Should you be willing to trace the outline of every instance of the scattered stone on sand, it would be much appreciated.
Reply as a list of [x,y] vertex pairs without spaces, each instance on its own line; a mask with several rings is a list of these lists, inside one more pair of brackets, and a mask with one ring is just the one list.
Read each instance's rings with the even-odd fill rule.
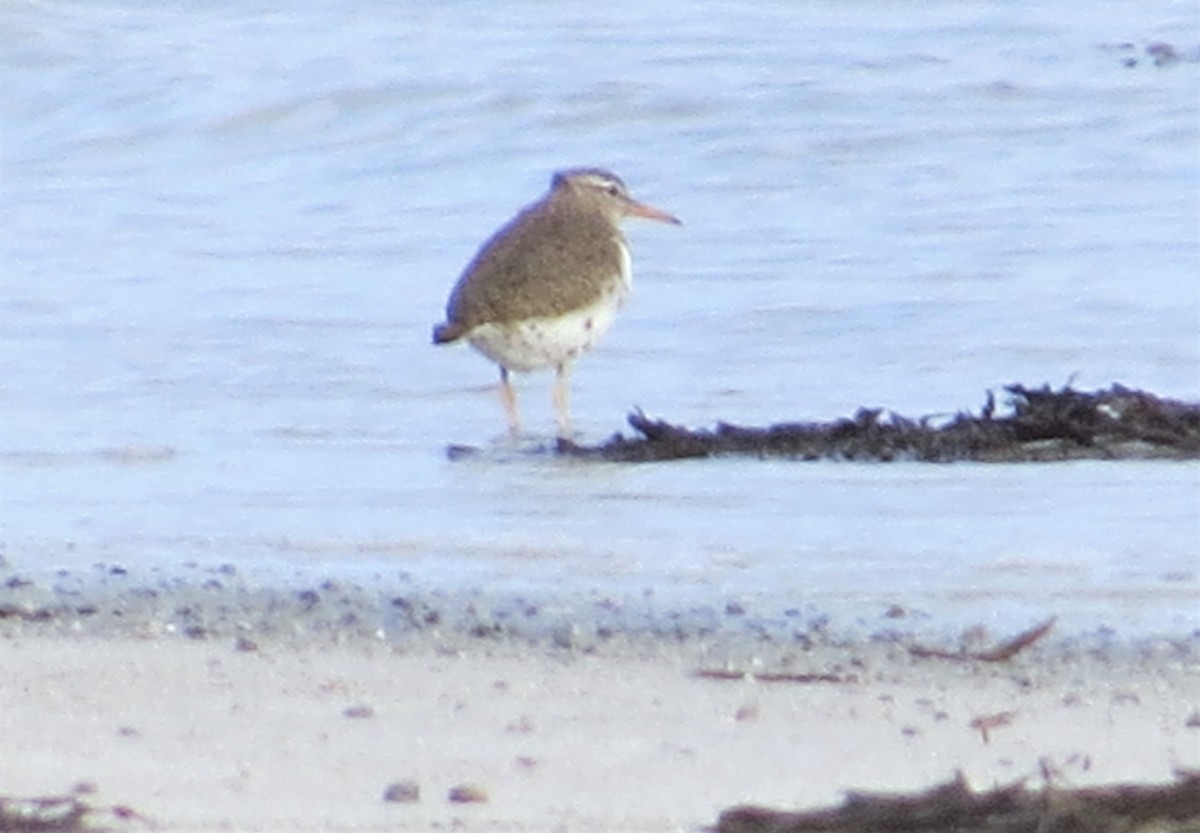
[[736,807],[722,812],[715,828],[716,833],[873,833],[920,830],[926,833],[1020,833],[1039,830],[1076,831],[1083,833],[1122,833],[1153,830],[1157,833],[1192,833],[1200,828],[1200,774],[1190,772],[1171,786],[1117,786],[1065,790],[1049,785],[1039,790],[1028,790],[1023,783],[979,793],[972,792],[961,775],[956,781],[913,795],[850,794],[840,807],[801,812],[781,811],[749,806]]
[[420,787],[415,779],[406,779],[388,784],[383,793],[383,801],[393,803],[413,803],[419,801],[420,795]]
[[485,790],[480,786],[473,784],[461,784],[451,788],[448,793],[448,800],[453,803],[486,803],[488,800],[488,796]]
[[351,719],[370,719],[376,716],[375,710],[372,706],[365,704],[360,704],[347,707],[342,711],[342,716]]
[[579,459],[613,462],[647,462],[734,455],[805,460],[825,459],[886,462],[900,460],[927,462],[1039,462],[1090,459],[1103,460],[1200,459],[1200,403],[1186,403],[1118,385],[1091,393],[1071,389],[1030,388],[1016,384],[1007,386],[1011,413],[997,416],[994,398],[990,392],[978,415],[961,413],[946,421],[930,416],[913,419],[879,409],[862,408],[852,417],[824,423],[810,422],[779,423],[763,428],[720,423],[713,430],[693,430],[634,412],[628,422],[642,436],[631,439],[619,434],[596,446],[580,446],[568,440],[559,440],[557,453]]

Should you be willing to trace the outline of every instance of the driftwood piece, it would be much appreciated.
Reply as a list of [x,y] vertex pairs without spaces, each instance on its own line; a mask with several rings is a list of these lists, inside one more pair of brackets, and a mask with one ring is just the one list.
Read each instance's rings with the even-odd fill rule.
[[1022,650],[1038,641],[1048,633],[1057,621],[1057,615],[1027,630],[1022,632],[990,649],[982,651],[971,651],[964,648],[956,652],[946,651],[919,646],[913,646],[909,648],[911,654],[918,657],[989,662],[1002,662],[1010,659]]
[[855,675],[846,675],[827,673],[756,672],[733,669],[699,668],[692,673],[695,678],[723,681],[736,681],[751,680],[762,683],[819,684],[823,683],[840,684],[859,682]]
[[15,833],[40,833],[52,831],[76,831],[85,830],[84,819],[91,812],[91,808],[78,798],[71,796],[50,796],[25,799],[0,797],[0,831]]
[[145,816],[123,805],[94,807],[77,796],[81,792],[78,788],[75,795],[47,796],[21,798],[0,796],[0,833],[115,833],[119,830],[128,830],[134,822],[140,829],[153,829],[154,825]]
[[985,744],[990,743],[990,735],[993,730],[1011,725],[1017,715],[1016,711],[1007,710],[1000,712],[976,717],[971,720],[968,725],[980,732],[981,738]]
[[1124,785],[1081,789],[1062,789],[1049,786],[1036,791],[1019,784],[980,793],[972,792],[961,775],[955,781],[914,795],[850,794],[840,807],[805,812],[790,812],[747,806],[732,808],[721,813],[715,833],[916,833],[1037,833],[1041,831],[1071,831],[1075,833],[1129,833],[1152,830],[1156,833],[1197,833],[1200,829],[1200,774],[1187,774],[1173,785],[1157,786]]
[[720,423],[712,430],[694,430],[634,413],[627,418],[640,437],[629,438],[619,434],[596,446],[584,446],[560,439],[558,453],[577,458],[621,462],[644,462],[731,455],[817,460],[1030,462],[1078,459],[1200,459],[1200,404],[1175,401],[1118,385],[1091,393],[1071,389],[1030,388],[1017,384],[1006,386],[1011,412],[998,417],[991,393],[978,415],[961,413],[945,422],[931,417],[912,419],[878,409],[861,408],[853,417],[829,422],[783,422],[763,428]]

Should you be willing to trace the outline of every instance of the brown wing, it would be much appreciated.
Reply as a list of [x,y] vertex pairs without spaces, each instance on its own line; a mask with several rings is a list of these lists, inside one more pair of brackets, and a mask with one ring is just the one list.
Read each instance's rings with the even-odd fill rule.
[[594,302],[620,271],[622,239],[619,232],[600,214],[560,211],[548,203],[539,203],[525,210],[487,241],[465,270],[449,298],[444,335],[456,337],[482,324],[555,316]]

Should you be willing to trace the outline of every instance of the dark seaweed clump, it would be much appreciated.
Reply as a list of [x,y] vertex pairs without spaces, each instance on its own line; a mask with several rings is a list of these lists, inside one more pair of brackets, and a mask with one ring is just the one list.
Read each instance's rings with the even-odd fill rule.
[[860,408],[854,416],[829,422],[786,422],[763,427],[747,427],[721,422],[713,429],[693,430],[635,412],[628,421],[641,436],[629,438],[619,434],[596,446],[583,446],[561,439],[557,452],[572,457],[619,462],[646,462],[730,455],[819,460],[955,462],[1032,462],[1086,459],[1200,459],[1200,404],[1172,400],[1115,384],[1107,390],[1083,392],[1067,386],[1057,390],[1007,385],[1009,412],[998,416],[991,392],[978,414],[961,413],[947,421],[929,417],[913,419],[876,408]]
[[915,795],[851,794],[841,807],[805,812],[792,812],[753,807],[735,807],[722,813],[714,833],[955,833],[1035,833],[1040,830],[1079,833],[1192,833],[1200,828],[1200,775],[1184,774],[1174,785],[1120,785],[1093,788],[1063,789],[1047,785],[1043,790],[1031,790],[1019,784],[980,793],[971,791],[961,776],[955,781]]

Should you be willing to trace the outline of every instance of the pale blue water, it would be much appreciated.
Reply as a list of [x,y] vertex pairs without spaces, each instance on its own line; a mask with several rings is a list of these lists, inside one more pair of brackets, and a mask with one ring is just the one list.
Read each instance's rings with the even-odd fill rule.
[[[649,589],[687,604],[737,598],[765,605],[812,604],[852,618],[901,602],[950,620],[1018,622],[1053,611],[1069,626],[1188,631],[1200,625],[1200,467],[1194,464],[1084,464],[1029,466],[834,465],[730,460],[629,468],[578,465],[490,446],[503,430],[491,366],[467,349],[432,349],[428,334],[458,273],[487,234],[543,191],[554,168],[593,163],[616,169],[639,197],[683,217],[684,228],[631,225],[636,294],[607,340],[577,367],[574,412],[587,442],[619,430],[630,407],[688,424],[834,418],[871,404],[913,415],[976,408],[1005,382],[1130,386],[1200,400],[1200,15],[1191,1],[1114,4],[970,2],[558,3],[175,4],[94,2],[9,2],[0,16],[0,252],[0,521],[7,560],[26,569],[108,561],[164,567],[214,558],[264,570],[405,571],[427,585],[637,595]],[[546,375],[521,382],[525,418],[535,436],[553,432]],[[1157,39],[1175,44],[1186,60],[1155,67],[1143,49]],[[469,462],[448,462],[443,451],[456,442],[492,448]]]

